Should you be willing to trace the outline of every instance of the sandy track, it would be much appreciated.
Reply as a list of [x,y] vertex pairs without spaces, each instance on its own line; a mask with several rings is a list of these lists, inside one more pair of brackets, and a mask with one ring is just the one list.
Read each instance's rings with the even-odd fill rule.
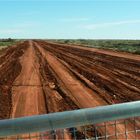
[[[32,42],[31,41],[28,43],[28,47],[27,49],[24,53],[23,56],[20,57],[20,63],[22,68],[20,73],[13,83],[11,91],[12,97],[12,105],[11,118],[21,117],[28,116],[36,115],[40,114],[44,114],[46,113],[45,102],[43,94],[42,84],[41,83],[39,71],[39,65],[38,60],[35,54],[35,50],[34,50]],[[24,135],[20,136],[24,139],[26,136],[28,139],[29,135]],[[35,134],[30,135],[30,136],[34,137],[40,135],[35,133]],[[16,139],[15,137],[14,139]],[[36,137],[35,139],[37,139]]]
[[39,70],[39,66],[37,58],[35,55],[35,51],[32,45],[32,42],[30,42],[29,47],[24,54],[20,59],[20,61],[22,68],[20,75],[17,77],[13,84],[12,90],[13,100],[13,108],[12,115],[10,116],[15,117],[28,116],[42,114],[46,113],[44,97],[43,96],[42,86],[40,78]]

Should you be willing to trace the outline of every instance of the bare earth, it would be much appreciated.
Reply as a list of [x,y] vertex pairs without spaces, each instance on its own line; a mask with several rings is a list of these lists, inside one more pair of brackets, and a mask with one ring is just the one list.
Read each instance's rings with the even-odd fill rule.
[[[140,99],[140,56],[132,54],[105,50],[99,49],[76,46],[65,45],[54,43],[35,40],[37,41],[26,41],[22,43],[5,50],[0,56],[0,106],[3,106],[0,109],[0,118],[2,119],[36,115],[69,110],[73,110],[81,108],[86,108],[99,106],[124,102],[135,101]],[[72,135],[69,133],[69,129],[67,129],[65,135],[65,139],[72,139]],[[118,125],[117,128],[120,132],[124,132],[124,125]],[[78,128],[79,134],[79,139],[83,139],[81,132],[82,131]],[[113,130],[109,128],[106,130],[111,134]],[[98,133],[103,134],[103,130],[99,128]],[[56,139],[61,139],[59,131]],[[134,134],[130,134],[128,138],[134,138]],[[132,127],[131,121],[128,128]],[[124,136],[119,137],[119,139],[124,139]],[[54,139],[51,137],[47,137],[47,139]]]

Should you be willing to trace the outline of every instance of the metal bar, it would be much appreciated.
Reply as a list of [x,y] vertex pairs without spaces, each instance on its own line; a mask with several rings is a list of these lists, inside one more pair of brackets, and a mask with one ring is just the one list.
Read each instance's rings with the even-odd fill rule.
[[5,136],[16,135],[20,134],[36,132],[49,131],[59,129],[69,128],[74,127],[87,125],[100,123],[113,120],[122,119],[133,117],[137,117],[140,116],[140,101],[135,101],[137,102],[133,102],[118,104],[105,106],[93,108],[89,108],[71,111],[60,112],[58,113],[53,113],[45,115],[40,115],[29,117],[18,118],[5,120],[0,120],[0,136]]

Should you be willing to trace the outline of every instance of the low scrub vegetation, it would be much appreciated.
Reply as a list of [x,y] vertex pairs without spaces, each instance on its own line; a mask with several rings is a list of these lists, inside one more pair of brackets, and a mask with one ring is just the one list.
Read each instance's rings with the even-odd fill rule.
[[17,44],[17,40],[16,40],[9,38],[7,39],[0,39],[0,49],[4,49],[4,48],[15,44],[16,42]]
[[119,51],[123,51],[137,54],[140,54],[140,40],[92,40],[80,39],[76,40],[72,39],[61,39],[59,40],[52,40],[54,41],[62,43],[70,44],[83,45],[89,47],[93,47],[107,49],[111,49]]

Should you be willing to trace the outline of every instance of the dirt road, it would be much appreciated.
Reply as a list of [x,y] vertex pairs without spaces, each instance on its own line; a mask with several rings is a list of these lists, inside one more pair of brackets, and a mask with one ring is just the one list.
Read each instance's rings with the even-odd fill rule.
[[29,42],[29,46],[22,57],[20,57],[20,63],[22,68],[20,73],[18,77],[15,80],[12,87],[12,98],[13,108],[11,116],[13,118],[18,117],[35,115],[40,114],[45,114],[46,112],[45,103],[42,86],[41,79],[39,71],[39,65],[38,60],[35,54],[35,50],[34,50],[32,42]]
[[[116,52],[112,51],[102,50],[91,48],[84,48],[79,46],[75,46],[65,45],[36,40],[34,41],[26,41],[22,43],[5,50],[0,57],[0,104],[4,108],[0,108],[0,119],[35,115],[61,111],[92,107],[138,100],[140,99],[140,56],[127,53]],[[66,130],[65,137],[67,139],[72,139],[72,133],[70,133],[70,130]],[[76,128],[78,131],[79,140],[85,137],[82,132],[80,128]],[[125,128],[123,124],[121,124],[116,128],[120,131],[124,131]],[[103,136],[103,130],[99,128],[98,133]],[[59,131],[56,139],[60,139],[62,138]],[[112,133],[112,128],[107,128],[108,133]],[[130,133],[129,138],[135,137],[134,135]],[[130,121],[129,128],[133,127]],[[48,136],[48,139],[53,137]],[[120,139],[125,137],[121,136]]]

